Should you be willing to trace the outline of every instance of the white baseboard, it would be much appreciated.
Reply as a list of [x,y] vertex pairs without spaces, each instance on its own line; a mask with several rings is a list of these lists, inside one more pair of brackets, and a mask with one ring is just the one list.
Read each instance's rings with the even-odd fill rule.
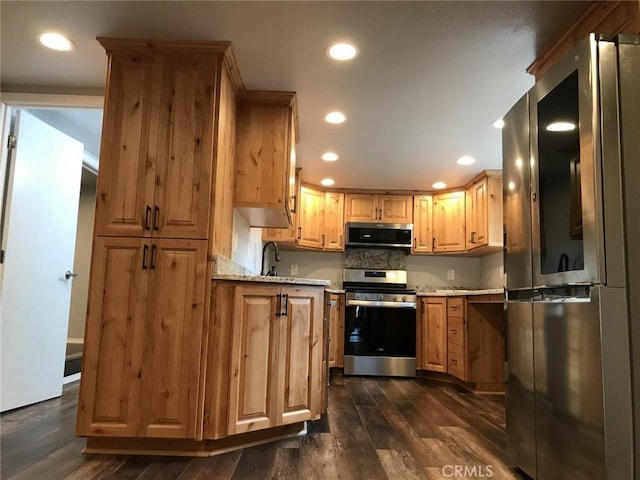
[[81,374],[79,371],[78,373],[67,376],[63,378],[63,380],[62,385],[66,385],[66,384],[74,382],[81,379]]
[[84,338],[67,338],[67,343],[72,344],[83,344],[84,342]]

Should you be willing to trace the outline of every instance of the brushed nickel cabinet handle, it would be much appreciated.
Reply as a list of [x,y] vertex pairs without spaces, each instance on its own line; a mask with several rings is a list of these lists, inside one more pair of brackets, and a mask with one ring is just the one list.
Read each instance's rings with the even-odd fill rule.
[[322,234],[322,245],[324,248],[325,244],[325,234]]
[[298,227],[298,234],[297,239],[300,240],[301,238],[301,227]]
[[143,247],[142,267],[143,270],[145,270],[149,267],[148,266],[146,262],[147,255],[149,248],[149,246],[145,244]]
[[150,264],[149,268],[151,269],[155,269],[156,265],[155,264],[156,259],[157,247],[154,243],[151,247]]
[[158,206],[154,206],[153,225],[153,230],[156,231],[159,229],[159,210],[160,210]]
[[149,219],[150,221],[151,208],[148,204],[146,207],[145,214],[144,224],[143,226],[144,230],[150,230]]

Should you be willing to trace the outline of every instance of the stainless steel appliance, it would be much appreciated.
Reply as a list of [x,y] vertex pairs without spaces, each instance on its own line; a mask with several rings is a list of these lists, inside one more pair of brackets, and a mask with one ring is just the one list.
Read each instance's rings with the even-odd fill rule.
[[350,222],[345,224],[345,230],[346,246],[366,247],[381,247],[412,248],[413,234],[412,236],[413,224],[362,223],[358,223]]
[[640,179],[640,36],[621,36],[610,41],[592,34],[544,76],[506,115],[503,133],[503,154],[507,346],[506,428],[508,453],[513,463],[534,479],[638,479],[640,469],[633,453],[640,448],[638,414],[640,392],[636,365],[633,380],[631,359],[640,357],[640,342],[637,324],[640,292],[638,275],[634,273],[634,237],[638,242],[640,229],[636,188]]
[[375,375],[413,377],[416,373],[416,291],[406,289],[406,270],[376,270],[344,269],[343,274],[343,283],[345,290],[345,312],[344,375]]

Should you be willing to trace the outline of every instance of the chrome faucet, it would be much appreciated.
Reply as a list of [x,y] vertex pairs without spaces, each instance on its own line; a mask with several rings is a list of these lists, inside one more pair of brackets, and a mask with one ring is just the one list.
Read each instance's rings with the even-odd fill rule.
[[275,257],[276,262],[280,261],[279,251],[277,245],[274,241],[269,241],[264,244],[262,254],[261,275],[272,276],[276,276],[277,274],[274,266],[272,266],[270,270],[265,273],[264,264],[267,248],[270,244],[274,247]]

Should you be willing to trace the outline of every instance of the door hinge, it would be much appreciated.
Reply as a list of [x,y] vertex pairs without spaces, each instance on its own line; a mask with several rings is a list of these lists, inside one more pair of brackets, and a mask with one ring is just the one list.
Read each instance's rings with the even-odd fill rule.
[[17,142],[17,137],[14,135],[11,134],[8,136],[7,147],[10,151],[11,150],[16,148]]

